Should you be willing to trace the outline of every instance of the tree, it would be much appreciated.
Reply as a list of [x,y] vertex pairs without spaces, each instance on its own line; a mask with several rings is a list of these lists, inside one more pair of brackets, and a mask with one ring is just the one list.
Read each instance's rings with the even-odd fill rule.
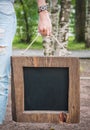
[[[50,3],[49,4],[49,7],[50,15],[52,23],[52,32],[55,37],[57,37],[58,31],[57,29],[59,16],[58,14],[59,14],[58,10],[59,12],[58,1],[59,0],[51,0],[46,2]],[[47,56],[51,56],[55,55],[55,44],[56,44],[53,38],[52,40],[52,37],[45,37],[44,36],[43,41],[44,55]]]
[[37,24],[38,19],[37,6],[36,0],[30,0],[32,1],[28,0],[18,0],[20,1],[16,1],[15,6],[17,17],[17,25],[18,23],[17,27],[17,31],[20,41],[27,43],[29,43],[31,40],[33,35],[36,33],[37,29],[37,27],[36,29],[38,22]]
[[86,0],[76,0],[75,7],[75,13],[76,11],[75,16],[75,40],[79,42],[85,41],[85,28],[86,14]]
[[[57,43],[56,49],[56,53],[59,55],[67,55],[70,53],[66,50],[68,49],[64,49],[66,48],[67,48],[69,33],[69,22],[71,7],[71,0],[61,0],[60,2],[61,8],[60,9],[59,24],[59,29],[58,36],[60,44],[60,45],[58,44]],[[63,47],[61,47],[61,44],[62,44]],[[64,46],[65,48],[63,49]],[[63,54],[60,54],[61,53]]]
[[[59,39],[59,42],[57,42],[53,39],[49,37],[48,38],[44,38],[43,42],[44,48],[44,53],[46,56],[50,56],[54,55],[59,56],[63,56],[69,54],[69,52],[65,48],[68,42],[69,26],[69,18],[70,14],[71,0],[62,0],[60,1],[60,5],[58,5],[58,0],[53,0],[51,1],[50,2],[51,18],[52,21],[53,31],[52,31],[54,36],[55,36],[56,39]],[[60,18],[59,16],[60,13]],[[61,5],[61,9],[60,7]]]
[[27,13],[24,2],[22,1],[24,0],[20,0],[20,2],[22,6],[23,10],[23,14],[25,22],[26,34],[26,42],[28,43],[30,41],[29,30],[29,24],[28,20]]
[[89,48],[90,46],[90,0],[87,0],[86,9],[87,9],[86,12],[86,39],[85,37],[86,43],[86,47]]

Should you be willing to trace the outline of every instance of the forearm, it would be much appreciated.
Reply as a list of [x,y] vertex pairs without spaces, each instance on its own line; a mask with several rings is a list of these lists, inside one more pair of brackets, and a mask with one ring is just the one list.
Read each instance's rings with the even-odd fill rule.
[[51,35],[52,27],[51,22],[48,11],[47,10],[46,0],[37,0],[38,8],[39,18],[38,29],[40,33],[40,34],[45,36],[48,35],[48,36]]
[[37,0],[38,7],[43,6],[41,5],[46,5],[46,0]]

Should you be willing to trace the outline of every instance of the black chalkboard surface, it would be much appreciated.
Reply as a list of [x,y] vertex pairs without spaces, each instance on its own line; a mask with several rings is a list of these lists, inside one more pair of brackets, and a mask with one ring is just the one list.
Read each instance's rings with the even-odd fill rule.
[[23,68],[24,84],[24,107],[25,111],[28,110],[59,110],[57,111],[63,110],[68,111],[68,96],[69,78],[69,68],[50,67],[25,67]]

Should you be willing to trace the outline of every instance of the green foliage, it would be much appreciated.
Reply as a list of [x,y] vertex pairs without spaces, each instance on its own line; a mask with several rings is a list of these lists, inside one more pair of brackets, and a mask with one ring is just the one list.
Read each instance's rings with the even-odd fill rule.
[[[19,36],[15,36],[13,43],[13,49],[26,49],[28,46],[28,44],[25,44],[25,42],[21,42],[20,39],[20,37]],[[33,42],[33,45],[29,48],[32,49],[43,49],[42,42],[42,37],[40,35],[37,40],[36,40],[34,44]],[[35,37],[36,35],[33,36],[31,42]],[[30,41],[29,45],[30,43],[31,43]]]
[[73,34],[74,36],[75,32],[75,10],[73,5],[71,8],[69,23],[69,32]]
[[60,1],[62,0],[58,0],[58,4],[60,4]]
[[[74,40],[75,38],[76,37],[73,36],[69,37],[67,49],[70,50],[83,50],[88,48],[85,48],[85,43],[84,42],[80,43],[78,43]],[[23,43],[25,42],[21,43],[23,42],[17,42],[20,41],[18,36],[15,36],[13,44],[13,49],[26,49],[28,46],[28,44]],[[42,41],[42,37],[40,35],[34,44],[33,42],[33,44],[30,49],[43,49]],[[32,41],[35,37],[34,35],[32,38]],[[30,43],[29,42],[29,44],[30,44]]]
[[36,0],[18,0],[20,1],[16,1],[15,6],[16,13],[17,17],[17,36],[19,36],[21,41],[24,42],[30,42],[31,39],[34,34],[36,33],[38,21],[37,6]]
[[75,5],[75,0],[71,0],[72,5]]
[[[29,37],[30,38],[28,42],[30,45],[30,43],[36,35],[38,22],[37,4],[36,2],[38,1],[34,0],[17,0],[15,3],[15,7],[17,18],[17,31],[13,44],[13,48],[24,49],[28,46],[27,41],[27,37]],[[74,37],[75,31],[74,32],[75,20],[75,10],[73,10],[75,9],[71,10],[70,19],[70,25],[69,29],[71,34],[73,34],[73,37],[70,37],[68,43],[68,49],[71,50],[76,50],[85,49],[85,43],[76,43],[78,42],[74,41]],[[42,39],[40,36],[37,41],[33,44],[31,48],[36,49],[40,49],[44,48],[42,46]],[[73,0],[71,1],[73,6],[72,7],[76,6],[75,5],[75,0]],[[26,12],[27,22],[26,24],[25,17],[25,14]],[[22,6],[21,1],[22,1],[24,5],[24,9],[23,6],[23,4]],[[28,31],[26,25],[27,23],[28,25]],[[58,0],[58,2],[59,4],[61,0]],[[49,2],[50,2],[50,0],[46,0]]]
[[[75,0],[71,0],[72,5],[75,5]],[[58,4],[60,4],[60,1],[62,0],[58,0]]]
[[74,40],[75,38],[76,37],[72,36],[70,38],[69,36],[68,44],[67,48],[70,50],[82,50],[87,49],[85,47],[85,43],[84,42],[80,43],[79,43]]

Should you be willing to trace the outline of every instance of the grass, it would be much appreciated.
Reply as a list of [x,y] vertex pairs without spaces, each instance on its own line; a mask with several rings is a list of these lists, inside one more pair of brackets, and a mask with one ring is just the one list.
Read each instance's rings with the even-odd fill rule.
[[[20,40],[18,36],[15,36],[13,43],[13,49],[26,49],[30,44],[29,42],[28,44],[24,42],[20,42]],[[42,43],[42,37],[40,35],[37,40],[34,42],[30,48],[31,49],[42,49],[43,48]],[[31,43],[35,37],[36,36],[33,37]]]
[[74,37],[69,37],[68,44],[67,48],[70,50],[85,50],[86,48],[85,49],[85,44],[86,43],[82,42],[79,43],[74,40]]
[[[85,48],[85,43],[83,42],[79,43],[75,41],[73,36],[71,37],[69,37],[67,49],[68,47],[68,50],[87,50],[85,49],[90,50],[90,48]],[[18,36],[17,35],[14,39],[13,45],[13,49],[25,49],[30,45],[22,42],[20,42],[20,41]],[[33,42],[33,45],[29,48],[32,49],[43,49],[42,41],[42,37],[40,35],[37,40],[36,40],[34,44]],[[33,40],[35,37],[35,35],[32,39],[32,42]]]

